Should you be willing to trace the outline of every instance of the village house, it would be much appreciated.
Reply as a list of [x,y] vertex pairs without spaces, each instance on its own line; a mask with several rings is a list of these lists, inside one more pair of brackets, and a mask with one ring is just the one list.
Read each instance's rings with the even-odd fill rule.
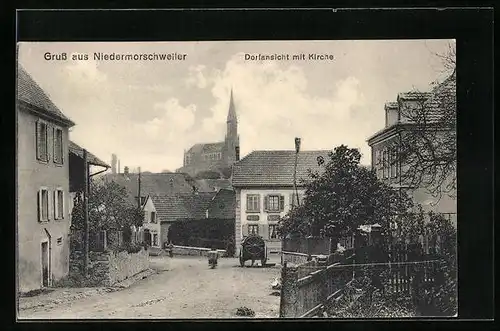
[[17,160],[16,164],[17,196],[17,284],[19,292],[25,292],[50,286],[53,282],[66,276],[69,271],[69,246],[68,237],[70,225],[69,190],[69,164],[68,160],[69,130],[74,124],[52,101],[21,65],[17,66],[17,123],[16,127],[17,137]]
[[319,170],[318,160],[319,156],[327,160],[329,151],[324,150],[299,152],[297,156],[297,168],[296,173],[297,191],[294,191],[294,177],[295,151],[254,151],[243,158],[233,166],[232,184],[236,194],[235,234],[236,254],[239,254],[240,245],[243,238],[250,234],[258,234],[264,238],[268,252],[278,254],[281,250],[281,240],[277,234],[278,221],[297,203],[297,196],[300,203],[304,195],[304,181],[308,180],[308,169]]
[[[456,201],[452,196],[457,192],[449,192],[452,194],[444,194],[439,198],[432,196],[424,186],[413,187],[404,181],[403,174],[407,171],[408,166],[397,162],[397,146],[404,137],[406,132],[413,129],[415,124],[410,119],[405,116],[406,110],[410,107],[417,107],[421,105],[430,111],[427,114],[429,125],[433,125],[432,120],[438,116],[440,111],[437,99],[444,93],[455,93],[455,78],[450,76],[430,92],[423,93],[415,92],[402,93],[398,94],[396,102],[389,102],[385,104],[385,127],[370,137],[367,141],[371,148],[372,158],[372,169],[374,169],[378,178],[383,181],[396,188],[408,192],[415,202],[421,205],[425,212],[433,211],[442,214],[449,219],[456,225],[456,214],[457,212]],[[442,134],[447,134],[444,130]]]
[[[69,205],[69,213],[71,214],[74,206],[78,199],[82,199],[83,195],[85,179],[84,176],[85,172],[84,165],[84,149],[72,141],[69,141],[69,190],[70,194]],[[90,178],[100,174],[110,168],[110,166],[87,150],[87,167],[88,165],[87,173]],[[91,171],[95,168],[105,168],[95,171]]]
[[161,239],[162,245],[171,241],[169,237],[169,227],[176,222],[183,220],[218,219],[234,219],[235,207],[235,198],[234,191],[226,189],[221,189],[216,192],[181,193],[158,195],[153,195],[152,198],[158,212],[157,218],[161,224]]

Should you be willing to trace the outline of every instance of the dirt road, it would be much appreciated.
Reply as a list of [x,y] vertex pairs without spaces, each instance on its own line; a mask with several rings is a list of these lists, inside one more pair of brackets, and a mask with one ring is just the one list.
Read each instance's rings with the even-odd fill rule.
[[279,275],[279,268],[274,267],[266,268],[240,268],[237,259],[220,259],[217,269],[209,269],[206,258],[180,257],[171,259],[167,257],[151,257],[151,267],[159,272],[144,279],[123,290],[93,296],[77,300],[54,307],[47,308],[41,307],[21,310],[18,318],[41,319],[104,319],[108,318],[127,319],[143,318],[147,319],[190,318],[236,318],[235,312],[238,307],[245,306],[255,311],[257,318],[277,318],[279,309],[279,296],[270,295],[273,291],[270,287],[272,280]]

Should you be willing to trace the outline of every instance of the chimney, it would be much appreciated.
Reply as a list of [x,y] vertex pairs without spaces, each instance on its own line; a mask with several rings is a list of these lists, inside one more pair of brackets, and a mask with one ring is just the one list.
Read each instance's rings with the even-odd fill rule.
[[130,167],[126,166],[124,168],[124,174],[127,175],[129,174],[129,168]]
[[121,173],[120,160],[116,161],[118,162],[118,166],[117,173]]
[[116,169],[117,165],[117,158],[116,154],[112,154],[111,165],[112,174],[116,174],[117,168]]
[[235,160],[238,161],[239,161],[240,157],[240,148],[241,147],[237,146],[235,148]]

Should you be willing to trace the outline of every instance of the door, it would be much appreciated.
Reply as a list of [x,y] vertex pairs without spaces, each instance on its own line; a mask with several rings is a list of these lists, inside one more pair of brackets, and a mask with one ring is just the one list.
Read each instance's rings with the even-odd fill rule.
[[152,237],[150,231],[147,229],[145,229],[144,232],[144,242],[149,246],[151,246],[152,241]]
[[49,247],[48,242],[42,242],[41,245],[41,252],[42,272],[42,286],[44,287],[48,287],[49,285],[50,274],[49,265],[50,258],[49,251]]

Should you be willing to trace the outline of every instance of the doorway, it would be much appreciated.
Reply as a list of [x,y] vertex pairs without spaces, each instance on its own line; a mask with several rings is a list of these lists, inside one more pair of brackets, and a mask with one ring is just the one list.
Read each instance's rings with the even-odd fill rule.
[[42,279],[42,286],[47,288],[50,284],[50,254],[49,245],[48,241],[46,241],[41,243],[41,257],[42,275],[41,273]]

